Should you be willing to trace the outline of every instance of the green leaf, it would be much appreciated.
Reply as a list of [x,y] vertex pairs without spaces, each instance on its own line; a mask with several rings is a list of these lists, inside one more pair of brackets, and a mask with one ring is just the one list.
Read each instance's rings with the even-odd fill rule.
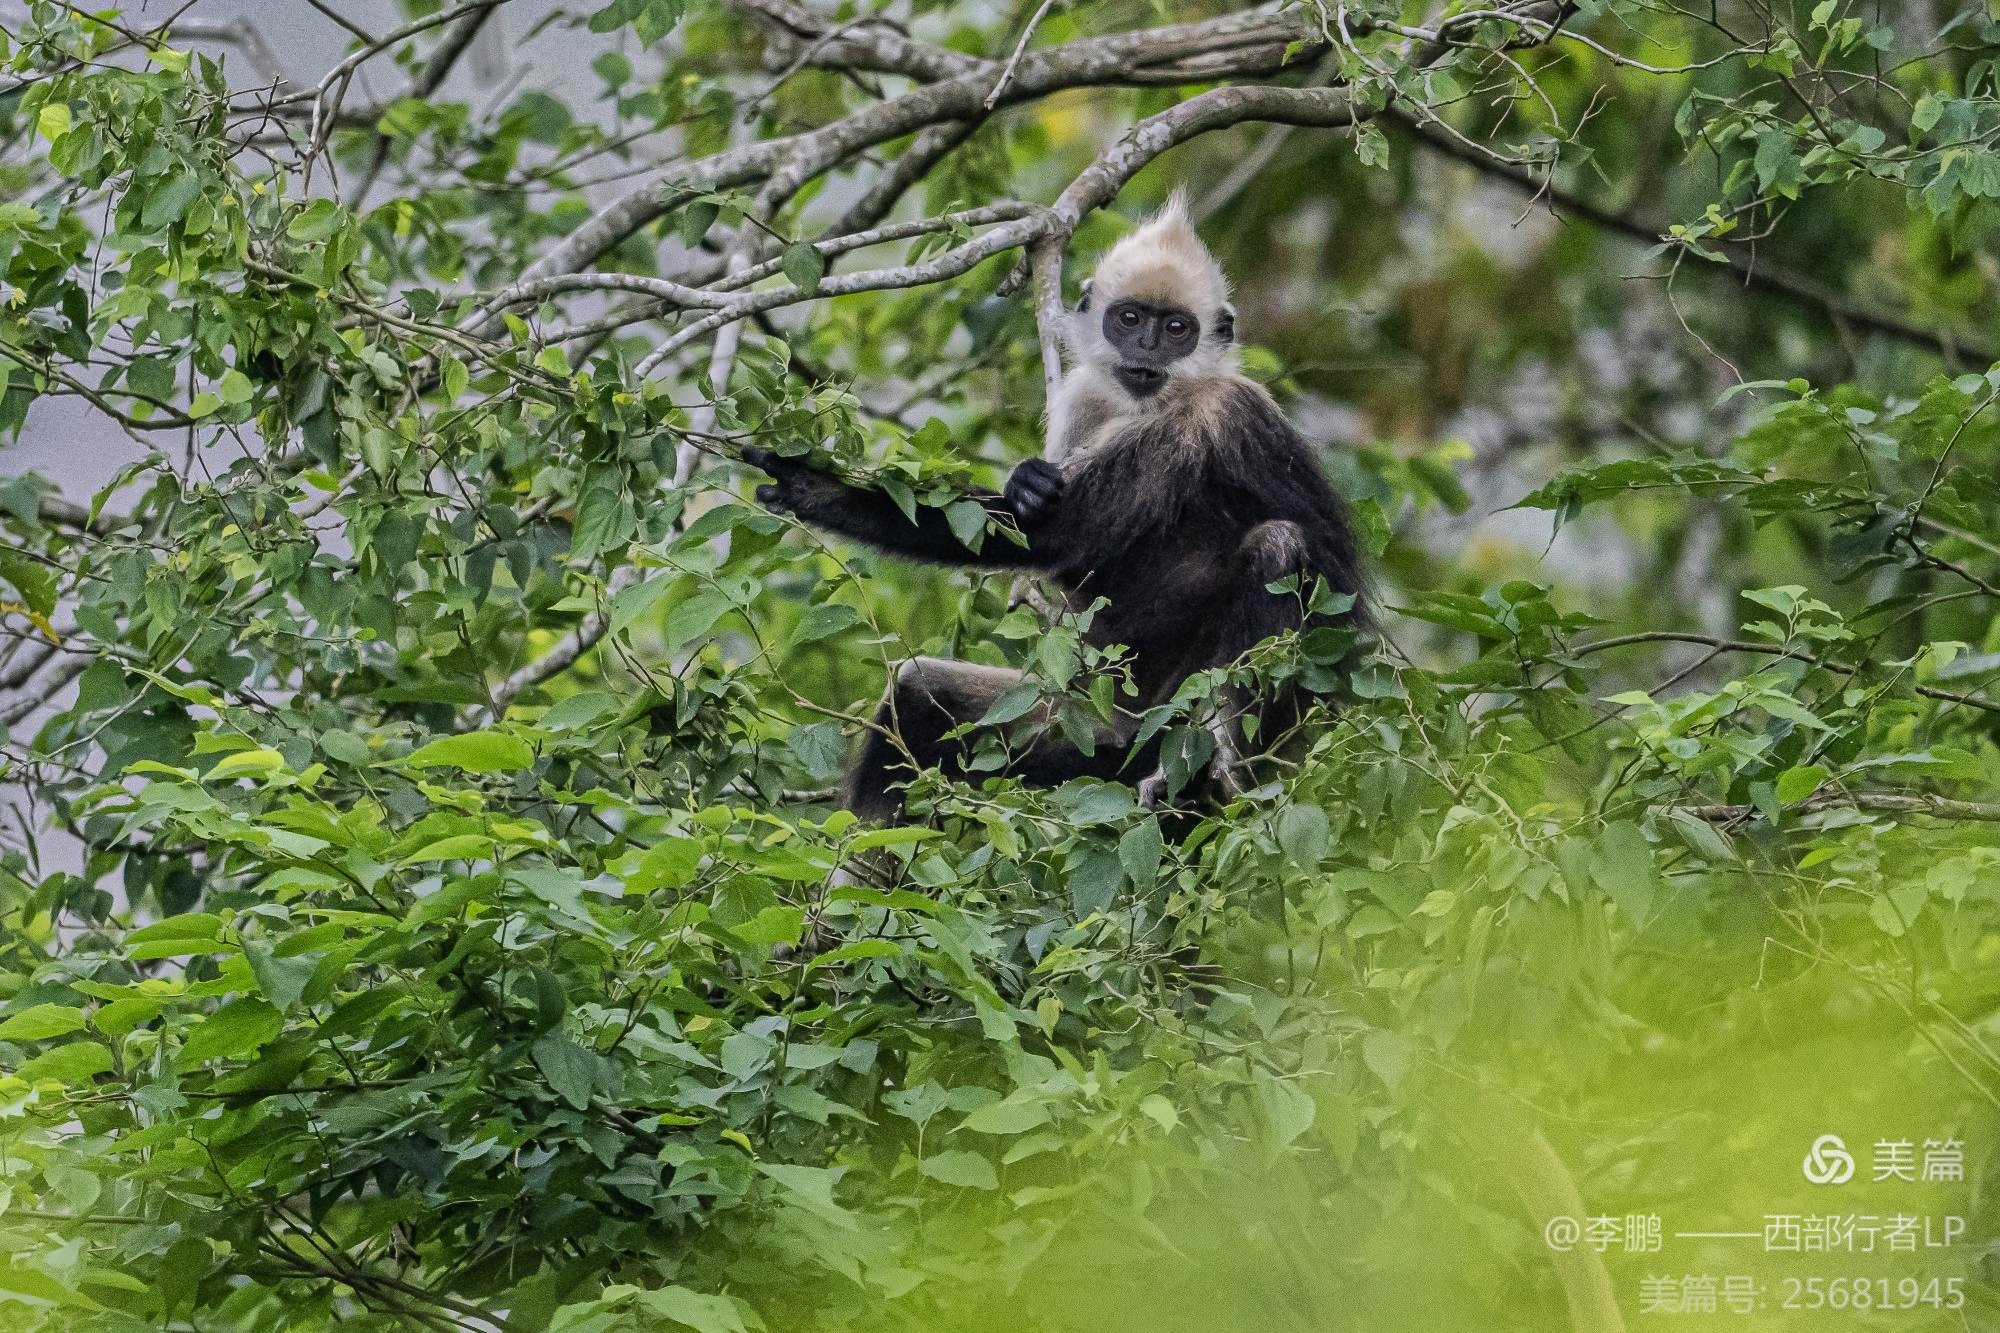
[[826,266],[825,258],[812,245],[804,243],[794,243],[784,250],[780,260],[781,268],[786,278],[799,288],[807,292],[815,290],[824,275]]
[[1712,862],[1733,863],[1740,859],[1730,841],[1708,822],[1686,811],[1674,810],[1669,812],[1669,819],[1675,831],[1693,851]]
[[748,1333],[736,1303],[726,1296],[699,1293],[681,1286],[671,1286],[637,1293],[632,1297],[635,1304],[648,1313],[703,1333]]
[[1330,838],[1330,825],[1326,812],[1319,806],[1295,803],[1287,806],[1278,814],[1275,836],[1289,864],[1301,869],[1314,869],[1325,856]]
[[786,738],[786,746],[815,778],[830,779],[839,772],[846,745],[838,725],[830,720],[794,726]]
[[494,841],[488,834],[466,833],[447,836],[427,843],[403,858],[399,864],[406,866],[440,861],[481,859],[491,854],[494,848]]
[[1310,1128],[1317,1117],[1317,1106],[1311,1095],[1293,1082],[1262,1074],[1255,1082],[1255,1090],[1270,1130],[1270,1147],[1274,1150],[1281,1150],[1293,1143]]
[[149,230],[170,226],[185,216],[189,205],[202,195],[202,182],[193,176],[172,176],[146,196],[146,208],[140,212],[140,225]]
[[1775,786],[1776,798],[1781,805],[1794,805],[1811,797],[1832,774],[1822,765],[1793,766],[1779,776]]
[[808,609],[793,632],[789,645],[794,648],[830,637],[860,622],[860,613],[850,606],[833,603],[815,606]]
[[316,957],[301,956],[277,957],[266,947],[254,941],[246,941],[243,952],[262,992],[281,1012],[292,1008],[315,973],[318,961]]
[[973,500],[964,499],[955,501],[945,507],[944,512],[948,526],[961,544],[974,551],[981,549],[988,521],[988,514],[984,506]]
[[1118,852],[1111,848],[1087,842],[1078,844],[1065,858],[1065,876],[1073,911],[1080,917],[1107,910],[1115,899],[1124,879],[1123,866]]
[[618,709],[619,700],[607,690],[584,690],[560,700],[549,708],[535,723],[541,728],[560,731],[580,729]]
[[1414,1050],[1408,1038],[1391,1029],[1373,1029],[1365,1036],[1362,1043],[1363,1062],[1383,1083],[1391,1093],[1398,1091],[1414,1063]]
[[101,1305],[48,1275],[36,1270],[10,1265],[0,1266],[0,1292],[27,1298],[28,1302],[70,1307],[94,1311],[104,1309]]
[[599,1058],[559,1031],[551,1031],[539,1038],[532,1047],[533,1060],[553,1089],[572,1107],[583,1111],[590,1105]]
[[236,405],[249,402],[254,392],[251,380],[242,371],[232,368],[225,371],[219,383],[220,397],[225,404]]
[[[125,940],[129,952],[135,947],[174,945],[179,953],[215,952],[227,947],[222,942],[224,924],[221,918],[211,913],[187,913],[169,917],[129,933]],[[166,957],[172,954],[152,954],[151,957]]]
[[729,597],[717,591],[707,591],[681,602],[670,611],[666,623],[666,638],[670,650],[678,651],[709,631],[720,618],[733,608]]
[[0,1021],[0,1040],[15,1041],[39,1041],[80,1031],[86,1027],[85,1015],[80,1008],[42,1002]]
[[1876,893],[1870,905],[1870,916],[1880,929],[1892,937],[1901,937],[1919,918],[1927,901],[1928,891],[1926,884],[1919,882],[1899,886]]
[[675,582],[671,577],[654,576],[623,588],[613,597],[610,610],[609,631],[614,634],[623,635],[636,623],[647,615]]
[[485,730],[438,738],[424,745],[405,758],[403,764],[410,767],[450,766],[472,773],[499,773],[520,771],[532,767],[535,761],[534,750],[524,739],[506,732]]
[[1641,928],[1650,915],[1655,901],[1664,886],[1658,871],[1652,848],[1637,825],[1627,820],[1605,826],[1596,839],[1590,866],[1591,877],[1617,907],[1621,916],[1631,929]]
[[1047,1122],[1050,1117],[1047,1105],[1039,1099],[1016,1100],[1011,1098],[976,1109],[965,1118],[961,1127],[975,1132],[998,1135],[1018,1134]]
[[187,1037],[181,1051],[181,1066],[189,1067],[213,1060],[238,1059],[255,1052],[283,1030],[283,1015],[265,1000],[245,997],[234,1000],[202,1019]]
[[1118,845],[1118,859],[1134,886],[1143,889],[1151,886],[1157,880],[1163,853],[1163,839],[1158,819],[1149,817],[1128,830],[1121,838]]
[[946,1151],[923,1159],[920,1168],[922,1175],[950,1185],[983,1190],[992,1190],[998,1188],[998,1179],[991,1162],[982,1155],[967,1151]]
[[54,571],[40,562],[9,552],[0,552],[0,577],[18,593],[20,600],[30,612],[46,620],[54,613],[57,597],[57,583]]
[[284,769],[284,757],[275,750],[258,748],[229,753],[212,766],[205,776],[212,780],[249,776],[254,777],[266,777]]
[[57,1046],[26,1062],[18,1071],[20,1077],[26,1080],[52,1079],[68,1084],[85,1083],[113,1069],[111,1053],[105,1046],[93,1041],[76,1041]]
[[978,721],[980,726],[994,726],[1013,721],[1023,716],[1037,704],[1041,697],[1040,688],[1032,681],[1025,681],[1007,689],[992,703]]
[[296,241],[310,243],[325,240],[342,226],[344,219],[344,212],[337,202],[329,199],[322,198],[314,200],[287,225],[287,236]]
[[52,143],[69,132],[73,123],[71,110],[66,103],[52,100],[44,104],[37,113],[36,122],[37,131]]

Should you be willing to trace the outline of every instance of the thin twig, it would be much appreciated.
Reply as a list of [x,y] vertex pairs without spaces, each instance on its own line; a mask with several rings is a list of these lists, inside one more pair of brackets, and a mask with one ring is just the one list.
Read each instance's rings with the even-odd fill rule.
[[992,89],[986,96],[983,105],[989,112],[994,107],[1010,83],[1036,29],[1052,7],[1054,0],[1042,0],[1040,4],[1028,22]]
[[[1581,656],[1640,643],[1679,642],[1703,645],[1722,650],[1752,653],[1805,662],[1812,666],[1851,673],[1857,669],[1847,664],[1828,661],[1796,648],[1681,631],[1649,631],[1599,640],[1568,649],[1572,656]],[[2000,703],[1921,684],[1913,684],[1915,692],[1930,698],[2000,714]]]

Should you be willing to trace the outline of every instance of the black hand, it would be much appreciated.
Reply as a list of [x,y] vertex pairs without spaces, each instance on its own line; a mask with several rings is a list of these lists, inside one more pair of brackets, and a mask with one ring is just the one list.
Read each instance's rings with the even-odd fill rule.
[[796,512],[803,497],[805,478],[812,470],[803,463],[762,448],[746,448],[740,453],[741,460],[771,475],[776,483],[757,486],[754,496],[761,505],[788,512]]
[[1007,480],[1004,491],[1004,500],[1022,526],[1032,526],[1047,521],[1065,488],[1065,478],[1056,466],[1042,459],[1029,459],[1018,465]]

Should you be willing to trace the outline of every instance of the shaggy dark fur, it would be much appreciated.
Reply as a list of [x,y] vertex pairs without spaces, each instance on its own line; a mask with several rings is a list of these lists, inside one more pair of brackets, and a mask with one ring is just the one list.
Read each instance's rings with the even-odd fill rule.
[[[1266,585],[1296,573],[1316,576],[1357,601],[1345,619],[1363,619],[1361,568],[1347,511],[1308,447],[1260,385],[1231,375],[1175,384],[1146,404],[1151,409],[1057,466],[1035,459],[1017,466],[1001,493],[975,492],[990,514],[1022,532],[1025,547],[989,530],[977,552],[959,541],[939,508],[920,509],[915,524],[887,497],[766,451],[746,451],[744,458],[775,478],[757,491],[758,500],[826,530],[905,557],[957,566],[1037,571],[1061,587],[1072,610],[1108,600],[1089,627],[1091,643],[1128,645],[1138,699],[1126,703],[1134,714],[1168,699],[1192,672],[1227,663],[1264,638],[1302,625],[1305,611],[1299,594],[1271,592]],[[901,671],[877,721],[896,728],[916,761],[960,774],[964,755],[943,733],[978,717],[1013,678],[1008,672],[920,658]],[[1126,753],[1132,728],[1103,737],[1091,756],[1049,734],[1034,744],[1012,771],[1026,781],[1052,785],[1076,776],[1145,775],[1156,760]],[[849,778],[847,805],[865,816],[894,817],[901,808],[892,786],[905,759],[894,743],[872,732]]]

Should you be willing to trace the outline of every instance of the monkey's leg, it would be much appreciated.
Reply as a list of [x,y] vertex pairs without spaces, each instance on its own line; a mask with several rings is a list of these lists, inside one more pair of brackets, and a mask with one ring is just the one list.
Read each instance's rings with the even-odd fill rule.
[[961,740],[944,740],[947,733],[984,715],[1001,693],[1021,680],[1019,671],[931,657],[917,657],[900,664],[846,779],[843,805],[864,818],[894,821],[902,818],[903,799],[895,787],[923,768],[936,767],[953,777],[963,776],[966,750]]
[[[866,818],[893,821],[903,816],[903,800],[895,787],[913,776],[912,760],[918,769],[934,767],[954,778],[966,777],[971,738],[945,739],[946,734],[985,715],[1000,695],[1023,679],[1017,670],[921,656],[901,664],[849,773],[844,794],[844,807]],[[1101,731],[1089,755],[1052,729],[1050,715],[1038,708],[1027,716],[1028,725],[1049,728],[1009,762],[1005,772],[1031,786],[1053,786],[1077,777],[1116,778],[1127,768],[1129,738],[1137,723]],[[1147,756],[1138,757],[1147,766],[1153,761]]]

